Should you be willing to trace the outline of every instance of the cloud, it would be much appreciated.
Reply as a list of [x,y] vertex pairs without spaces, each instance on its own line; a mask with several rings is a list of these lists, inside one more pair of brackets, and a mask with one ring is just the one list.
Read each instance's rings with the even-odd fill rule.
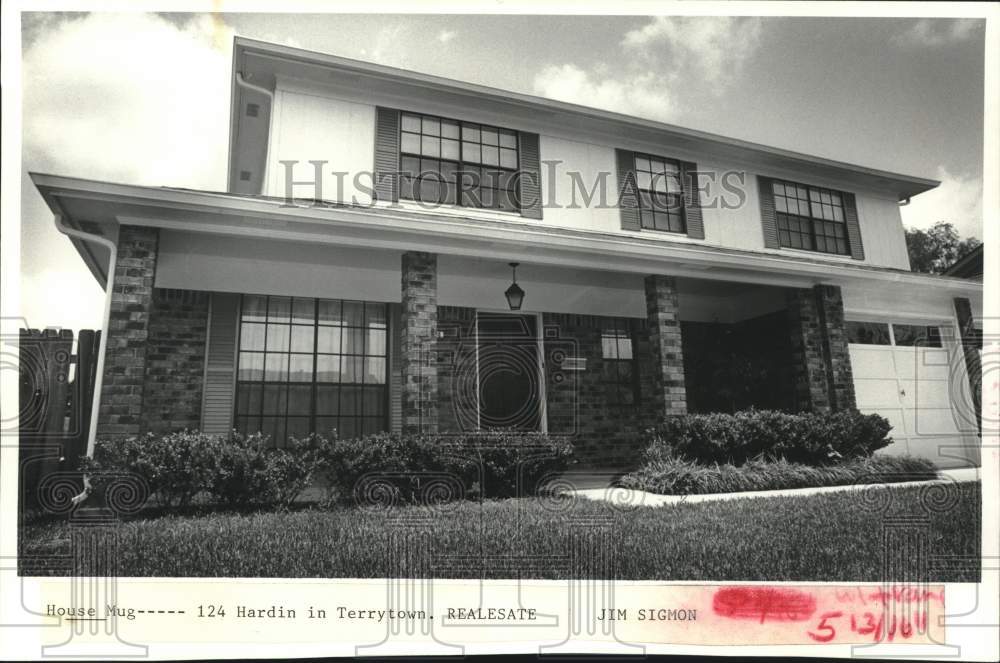
[[625,113],[663,119],[672,116],[675,110],[672,99],[665,86],[651,73],[635,74],[625,77],[603,77],[592,74],[572,64],[548,66],[537,74],[534,80],[534,88],[539,94],[554,99]]
[[912,23],[905,31],[895,34],[892,39],[893,43],[902,46],[909,46],[939,47],[968,40],[978,33],[983,24],[982,19],[941,19],[921,18]]
[[448,43],[458,34],[454,31],[448,30],[443,30],[438,33],[437,38],[441,43]]
[[[724,92],[729,81],[736,80],[746,61],[756,53],[761,41],[762,21],[758,18],[711,17],[682,18],[655,17],[642,27],[626,32],[620,43],[622,67],[612,67],[604,64],[585,70],[573,64],[548,65],[537,74],[532,84],[536,93],[551,98],[662,120],[675,119],[691,89],[700,87],[716,97]],[[686,92],[683,96],[672,91],[683,87]]]
[[937,188],[914,197],[909,205],[900,208],[904,224],[910,227],[925,229],[940,221],[952,222],[962,237],[971,236],[982,238],[983,212],[983,184],[981,179],[967,176],[955,175],[939,165],[936,177],[942,184]]
[[360,53],[365,59],[380,64],[404,68],[412,68],[409,58],[400,46],[403,41],[409,37],[411,30],[407,25],[400,23],[385,26],[378,30],[372,43],[371,49],[361,49]]
[[641,28],[629,31],[622,40],[622,45],[628,52],[637,53],[645,59],[668,62],[675,71],[693,71],[698,73],[702,79],[714,84],[728,79],[741,70],[745,61],[757,51],[761,41],[762,23],[761,18],[719,17],[657,17]]
[[130,13],[70,14],[36,24],[23,53],[23,151],[21,277],[21,308],[33,326],[98,327],[104,296],[69,242],[54,229],[51,214],[27,179],[27,170],[146,185],[167,185],[219,190],[225,188],[228,144],[229,83],[233,31],[215,15],[170,19],[154,14]]
[[173,185],[203,188],[224,188],[228,145],[229,73],[232,32],[225,24],[204,15],[181,26],[152,14],[94,14],[65,22],[37,40],[26,50],[23,61],[24,89],[23,137],[29,167],[132,183]]

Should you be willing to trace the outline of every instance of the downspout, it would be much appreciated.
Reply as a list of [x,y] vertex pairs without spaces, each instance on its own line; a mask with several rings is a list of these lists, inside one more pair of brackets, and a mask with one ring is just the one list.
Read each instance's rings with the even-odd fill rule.
[[[273,118],[274,102],[274,92],[261,86],[251,83],[246,80],[241,72],[236,72],[235,77],[236,83],[242,88],[265,95],[269,100],[268,118],[269,124]],[[264,164],[261,177],[261,189],[260,194],[264,192],[266,186],[269,166],[271,131],[269,126],[268,133],[268,137],[265,146],[265,155]]]
[[[104,328],[99,346],[92,405],[88,432],[86,456],[93,457],[96,439],[108,337],[108,332],[117,257],[117,245],[106,237],[72,228],[64,224],[64,217],[60,214],[55,214],[55,228],[65,235],[86,242],[94,242],[109,249],[109,260],[106,278],[106,292],[104,312],[102,320]],[[92,489],[88,475],[83,475],[84,489],[82,493],[71,499],[75,505],[86,499]]]

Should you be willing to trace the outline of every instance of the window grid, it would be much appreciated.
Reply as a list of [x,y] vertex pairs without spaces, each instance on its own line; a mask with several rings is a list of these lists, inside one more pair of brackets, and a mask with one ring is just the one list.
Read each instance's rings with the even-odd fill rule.
[[608,403],[614,406],[633,406],[638,404],[639,398],[638,379],[632,332],[625,325],[602,329],[601,335],[602,353],[601,379],[605,386],[605,392]]
[[516,212],[520,210],[517,190],[519,155],[518,134],[514,131],[481,124],[405,112],[401,114],[400,137],[400,197],[425,202]]
[[288,436],[302,437],[313,431],[329,434],[335,428],[340,438],[387,429],[387,320],[385,304],[352,301],[245,295],[242,299],[237,372],[236,428],[245,433],[260,432],[270,435],[274,446],[283,446]]
[[840,255],[849,254],[846,226],[842,194],[832,190],[784,181],[774,181],[772,185],[779,241],[780,246]]
[[638,205],[639,205],[641,228],[678,233],[686,233],[686,223],[684,214],[683,193],[679,163],[674,160],[637,153],[634,157]]
[[898,347],[911,347],[916,346],[932,348],[942,348],[942,341],[939,327],[935,325],[914,325],[898,323],[859,321],[847,320],[845,326],[849,343],[856,344],[889,346]]

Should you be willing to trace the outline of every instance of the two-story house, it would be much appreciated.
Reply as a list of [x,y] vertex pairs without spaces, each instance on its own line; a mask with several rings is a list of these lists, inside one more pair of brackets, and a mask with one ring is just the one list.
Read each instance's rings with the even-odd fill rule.
[[34,182],[108,297],[99,399],[91,438],[177,429],[265,431],[279,447],[289,436],[336,429],[341,437],[386,430],[454,432],[506,426],[572,436],[583,462],[606,468],[623,466],[635,454],[637,433],[660,417],[687,412],[733,411],[750,407],[824,411],[852,408],[884,414],[894,426],[892,450],[930,456],[943,466],[978,462],[977,424],[962,332],[980,325],[982,284],[910,272],[899,207],[938,182],[820,158],[619,114],[237,37],[233,63],[228,191],[220,192],[127,185],[33,173]]

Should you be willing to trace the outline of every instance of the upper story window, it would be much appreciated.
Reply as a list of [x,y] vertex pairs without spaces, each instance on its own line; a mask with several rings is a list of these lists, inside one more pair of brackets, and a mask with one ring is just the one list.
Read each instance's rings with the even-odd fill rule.
[[850,253],[842,195],[836,191],[784,181],[774,180],[772,184],[779,244],[784,247],[834,254],[846,255]]
[[673,160],[636,153],[634,166],[641,228],[679,233],[687,233],[685,218],[682,187],[679,163]]
[[515,212],[519,210],[518,183],[519,146],[517,132],[486,125],[405,112],[400,117],[400,170],[399,197],[428,203],[447,204]]

